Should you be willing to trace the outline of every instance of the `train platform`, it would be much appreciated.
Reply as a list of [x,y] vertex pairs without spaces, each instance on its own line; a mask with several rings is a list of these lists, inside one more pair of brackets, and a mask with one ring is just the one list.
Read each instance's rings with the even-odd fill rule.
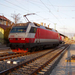
[[[72,44],[68,50],[66,52],[57,65],[53,70],[50,75],[75,75],[75,48],[75,44]],[[73,57],[74,55],[74,58],[71,57]]]

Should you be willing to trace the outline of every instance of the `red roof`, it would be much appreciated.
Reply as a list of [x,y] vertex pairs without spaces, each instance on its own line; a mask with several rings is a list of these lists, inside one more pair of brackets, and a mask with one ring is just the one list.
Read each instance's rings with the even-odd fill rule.
[[0,27],[4,29],[4,30],[9,27],[11,26],[5,26],[7,25],[0,24]]
[[11,21],[5,17],[0,15],[0,19],[8,21]]

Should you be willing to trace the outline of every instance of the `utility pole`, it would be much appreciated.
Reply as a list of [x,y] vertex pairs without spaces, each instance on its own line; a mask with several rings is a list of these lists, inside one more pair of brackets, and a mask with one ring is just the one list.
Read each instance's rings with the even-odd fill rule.
[[54,28],[56,31],[56,24],[58,23],[54,23]]

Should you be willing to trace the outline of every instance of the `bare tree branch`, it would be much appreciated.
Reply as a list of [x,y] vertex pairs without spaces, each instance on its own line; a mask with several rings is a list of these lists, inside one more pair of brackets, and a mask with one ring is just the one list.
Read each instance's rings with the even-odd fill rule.
[[15,24],[17,24],[20,20],[21,19],[20,14],[17,14],[13,13],[14,14],[11,14],[12,19],[13,18]]

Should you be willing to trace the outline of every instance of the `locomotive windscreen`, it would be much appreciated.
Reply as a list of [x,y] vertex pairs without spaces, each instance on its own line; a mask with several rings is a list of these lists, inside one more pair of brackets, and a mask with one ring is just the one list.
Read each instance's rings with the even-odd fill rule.
[[27,26],[15,26],[17,27],[13,27],[10,32],[11,33],[15,33],[26,32]]

